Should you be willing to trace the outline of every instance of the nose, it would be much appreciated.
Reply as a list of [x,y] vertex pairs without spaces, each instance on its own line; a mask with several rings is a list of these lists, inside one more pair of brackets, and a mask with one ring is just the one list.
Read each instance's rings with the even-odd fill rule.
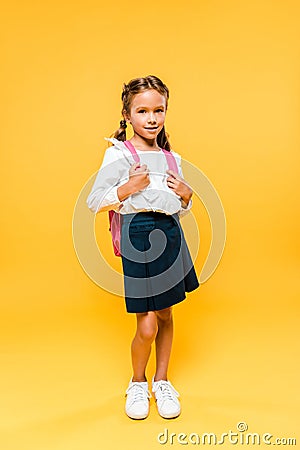
[[150,111],[148,119],[148,122],[152,122],[150,123],[156,122],[156,118],[154,113]]

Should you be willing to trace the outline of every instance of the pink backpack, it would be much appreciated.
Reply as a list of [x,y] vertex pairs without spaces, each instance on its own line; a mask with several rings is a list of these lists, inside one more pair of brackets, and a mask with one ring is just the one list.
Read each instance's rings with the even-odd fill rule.
[[[114,251],[115,256],[121,256],[120,248],[121,234],[121,214],[110,209],[109,214],[109,224],[110,222],[109,231],[111,232]],[[167,159],[169,169],[174,171],[174,172],[178,173],[178,167],[174,155],[169,151],[162,149]],[[130,151],[136,163],[141,161],[134,147],[130,141],[127,140],[123,142]]]

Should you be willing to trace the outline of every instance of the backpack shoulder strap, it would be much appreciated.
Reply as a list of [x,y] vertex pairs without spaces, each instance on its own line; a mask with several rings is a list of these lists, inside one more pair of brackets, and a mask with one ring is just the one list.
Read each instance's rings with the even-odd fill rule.
[[136,162],[140,162],[140,159],[134,147],[130,141],[129,140],[125,140],[124,142],[125,146],[129,149],[135,161]]
[[171,152],[166,150],[167,149],[162,149],[166,157],[168,165],[170,170],[172,170],[177,173],[178,173],[178,167],[174,156]]

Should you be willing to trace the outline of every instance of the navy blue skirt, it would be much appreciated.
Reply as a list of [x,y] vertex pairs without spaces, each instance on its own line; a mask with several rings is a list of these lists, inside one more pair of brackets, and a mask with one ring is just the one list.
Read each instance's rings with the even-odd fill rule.
[[169,215],[158,212],[147,211],[130,214],[121,215],[121,254],[124,278],[125,303],[127,312],[132,313],[160,310],[180,302],[186,298],[186,293],[194,290],[199,287],[199,284],[188,247],[183,232],[178,214]]

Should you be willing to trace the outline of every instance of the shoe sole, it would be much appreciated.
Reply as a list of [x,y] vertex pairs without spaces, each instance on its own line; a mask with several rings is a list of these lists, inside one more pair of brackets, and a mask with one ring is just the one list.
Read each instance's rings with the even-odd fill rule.
[[165,419],[172,419],[176,418],[180,416],[181,412],[180,411],[177,415],[167,416],[168,415],[163,415],[159,413],[160,416]]
[[134,420],[142,420],[146,419],[149,415],[149,413],[145,416],[130,416],[125,410],[126,415],[130,418]]

